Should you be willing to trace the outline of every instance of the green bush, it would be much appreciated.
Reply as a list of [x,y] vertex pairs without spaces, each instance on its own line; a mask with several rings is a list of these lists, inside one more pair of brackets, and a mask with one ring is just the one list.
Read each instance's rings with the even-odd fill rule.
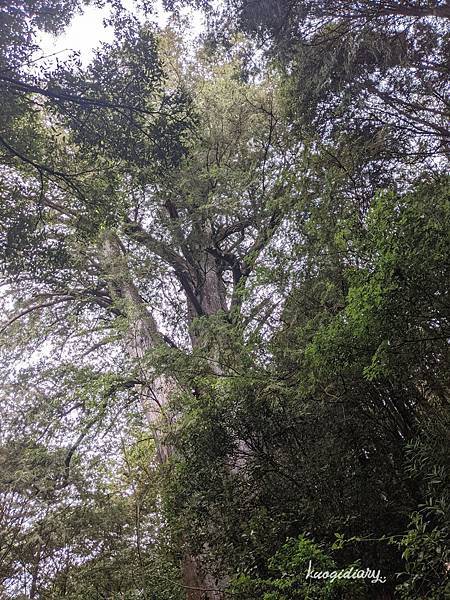
[[314,600],[336,600],[350,597],[355,600],[367,598],[366,587],[362,580],[340,579],[317,579],[307,578],[308,571],[311,567],[315,572],[319,571],[332,573],[339,570],[332,558],[322,551],[318,545],[301,535],[298,539],[290,539],[283,546],[267,563],[269,577],[264,579],[242,574],[235,578],[230,587],[228,597],[234,600],[255,600],[259,597],[263,600],[289,600],[293,599]]

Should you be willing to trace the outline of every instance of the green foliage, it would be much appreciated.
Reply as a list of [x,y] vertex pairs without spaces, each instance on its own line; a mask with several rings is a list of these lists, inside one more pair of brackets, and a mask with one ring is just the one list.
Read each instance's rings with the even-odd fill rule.
[[[187,47],[179,34],[134,17],[117,1],[111,2],[115,39],[99,48],[86,68],[74,56],[54,70],[30,70],[38,29],[59,33],[82,3],[75,1],[35,1],[1,7],[0,86],[2,92],[0,194],[1,303],[4,314],[0,330],[1,395],[0,462],[0,596],[10,599],[87,600],[98,598],[196,599],[203,588],[220,588],[237,600],[341,599],[399,595],[403,599],[443,598],[448,591],[448,382],[450,213],[444,92],[448,43],[443,4],[352,2],[296,2],[224,3],[226,20],[210,9],[210,25],[224,51],[219,57],[211,44]],[[308,567],[329,572],[356,565],[381,571],[388,580],[379,586],[342,579],[306,579]],[[187,572],[197,561],[199,573]]]
[[332,373],[336,367],[344,372],[349,367],[362,369],[364,377],[370,380],[403,377],[408,372],[427,380],[437,389],[446,378],[446,365],[442,362],[448,336],[448,300],[447,285],[450,275],[447,258],[450,250],[449,229],[450,224],[449,181],[445,179],[421,183],[415,191],[405,195],[382,193],[369,212],[367,223],[367,231],[357,243],[358,253],[364,268],[349,267],[346,272],[348,291],[345,309],[328,325],[321,328],[306,351],[312,371],[317,367],[320,373]]
[[408,449],[408,474],[421,482],[424,500],[412,514],[407,533],[397,543],[405,562],[406,572],[402,573],[403,583],[397,588],[401,598],[410,599],[422,598],[424,593],[429,597],[437,600],[448,597],[450,584],[448,580],[449,546],[450,534],[449,530],[450,514],[450,505],[449,458],[446,447],[442,445],[442,438],[448,435],[444,416],[444,421],[433,427],[422,437],[411,443]]
[[[329,600],[351,597],[356,600],[367,597],[364,584],[356,580],[333,578],[338,573],[335,561],[308,538],[289,539],[283,546],[268,562],[268,577],[264,579],[259,579],[246,575],[240,575],[230,585],[229,597],[238,600],[252,600],[257,597],[266,600],[314,599]],[[308,579],[307,575],[312,566],[313,571],[326,573],[332,577],[322,580]]]
[[[337,243],[342,252],[317,255],[314,243],[306,246],[315,269],[306,269],[297,288],[292,289],[283,317],[285,325],[270,342],[273,358],[265,368],[257,363],[250,344],[239,349],[220,331],[222,363],[230,366],[233,354],[227,354],[227,345],[236,355],[235,369],[223,380],[200,373],[199,364],[192,362],[192,378],[198,395],[186,395],[178,400],[184,417],[175,441],[179,454],[170,489],[168,511],[181,528],[194,523],[199,546],[207,542],[215,563],[223,561],[234,570],[245,568],[252,576],[241,579],[242,590],[249,586],[248,597],[267,579],[266,564],[288,536],[296,536],[306,530],[330,544],[337,530],[356,542],[343,548],[345,562],[360,560],[363,566],[376,565],[388,579],[388,589],[393,590],[396,574],[405,570],[405,562],[422,553],[424,567],[433,557],[438,571],[442,573],[444,540],[442,521],[426,527],[435,530],[431,540],[406,532],[413,514],[435,493],[429,493],[408,467],[408,442],[432,423],[445,419],[448,370],[445,354],[447,331],[448,182],[444,179],[419,183],[414,191],[406,194],[380,193],[362,228],[348,226],[348,222],[329,220],[318,210],[307,224],[314,231],[313,217],[328,234],[330,250]],[[443,431],[436,438],[436,448],[429,472],[440,472],[436,452],[446,453],[447,439]],[[203,322],[214,338],[217,323]],[[427,580],[423,589],[434,589],[438,583]],[[390,538],[402,541],[399,546],[386,544]],[[411,562],[410,573],[418,572]]]
[[448,556],[448,529],[444,523],[439,526],[431,527],[419,512],[414,512],[410,523],[408,532],[399,543],[406,566],[406,581],[397,587],[400,597],[405,599],[422,598],[424,590],[431,590],[426,597],[437,600],[447,598],[450,591],[447,572]]

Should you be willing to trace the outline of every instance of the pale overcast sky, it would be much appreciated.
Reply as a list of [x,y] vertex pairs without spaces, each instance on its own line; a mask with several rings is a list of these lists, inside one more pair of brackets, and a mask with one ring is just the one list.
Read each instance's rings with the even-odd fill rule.
[[[88,63],[92,55],[92,50],[102,42],[108,42],[112,40],[113,36],[112,28],[104,26],[103,21],[109,14],[109,8],[102,9],[88,5],[82,15],[76,15],[69,26],[62,35],[56,37],[45,33],[40,34],[39,43],[43,55],[47,56],[57,53],[53,60],[58,56],[62,58],[72,51],[78,51],[84,64]],[[189,21],[193,37],[199,34],[202,28],[202,17],[199,11],[190,10]],[[162,28],[167,24],[169,15],[163,11],[159,0],[155,4],[157,8],[155,20]],[[131,10],[135,4],[130,0],[124,4]]]
[[108,14],[107,10],[90,6],[86,7],[83,15],[76,15],[69,26],[62,35],[56,37],[46,33],[40,34],[39,44],[44,55],[49,55],[57,52],[63,57],[66,52],[72,50],[79,51],[84,62],[89,61],[92,50],[101,42],[111,41],[112,37],[112,28],[104,28],[103,21],[104,17]]

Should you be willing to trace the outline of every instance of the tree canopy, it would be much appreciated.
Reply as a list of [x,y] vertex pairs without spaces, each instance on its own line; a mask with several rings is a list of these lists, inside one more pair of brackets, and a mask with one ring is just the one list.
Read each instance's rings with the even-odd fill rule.
[[[392,598],[440,600],[448,594],[449,459],[450,205],[448,103],[449,10],[446,2],[171,1],[163,3],[173,17],[164,29],[151,20],[154,2],[15,1],[0,5],[0,178],[1,318],[0,533],[0,596],[6,600],[42,599],[257,600]],[[105,7],[115,32],[113,41],[100,46],[87,66],[76,55],[50,63],[37,56],[39,31],[60,33],[87,3]],[[191,7],[205,16],[204,32],[193,42],[183,13]],[[380,580],[330,578],[330,572],[380,570]],[[311,569],[328,573],[328,579],[307,579]]]

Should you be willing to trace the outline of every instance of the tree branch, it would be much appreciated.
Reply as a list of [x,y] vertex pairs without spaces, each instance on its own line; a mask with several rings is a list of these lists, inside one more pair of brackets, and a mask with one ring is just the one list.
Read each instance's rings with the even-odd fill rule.
[[69,301],[73,301],[73,296],[65,296],[49,302],[42,303],[28,308],[22,311],[18,314],[11,318],[0,330],[0,335],[11,325],[16,321],[20,319],[30,313],[34,311],[53,306]]
[[115,110],[125,110],[146,115],[161,115],[163,111],[152,110],[140,108],[135,106],[120,102],[112,102],[98,98],[88,98],[84,96],[66,93],[55,89],[45,88],[35,85],[30,84],[4,76],[0,75],[0,80],[8,84],[14,89],[25,92],[32,93],[36,93],[42,96],[56,100],[68,102],[81,106],[88,107],[108,108]]

